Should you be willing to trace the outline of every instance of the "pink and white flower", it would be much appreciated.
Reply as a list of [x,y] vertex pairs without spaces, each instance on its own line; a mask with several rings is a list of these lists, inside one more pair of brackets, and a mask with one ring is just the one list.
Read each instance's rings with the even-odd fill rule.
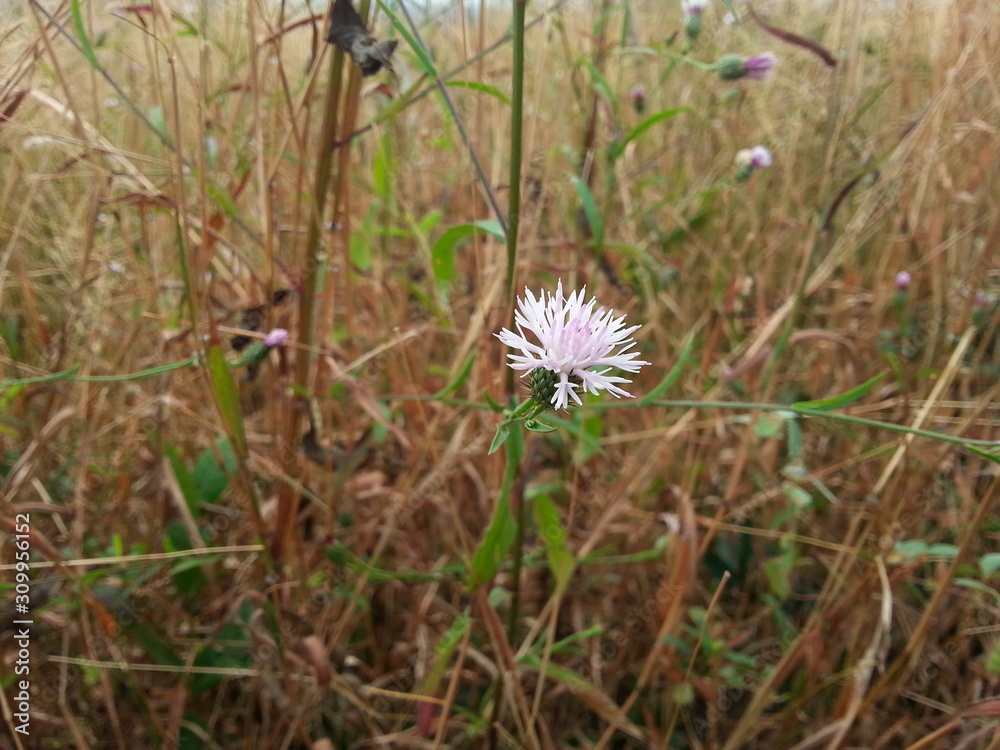
[[510,368],[528,373],[541,369],[551,372],[554,388],[547,388],[544,393],[532,393],[536,400],[555,409],[567,408],[571,399],[577,405],[583,404],[577,391],[589,392],[596,395],[604,389],[616,397],[632,397],[618,385],[632,383],[628,379],[608,374],[613,367],[629,373],[637,373],[641,366],[651,363],[637,359],[639,352],[628,352],[637,343],[630,337],[641,325],[625,326],[625,314],[616,318],[612,309],[596,308],[596,298],[584,303],[585,287],[565,298],[560,279],[555,294],[540,292],[537,299],[527,287],[524,296],[518,299],[515,314],[516,333],[505,328],[496,336],[506,345],[521,352],[508,354]]

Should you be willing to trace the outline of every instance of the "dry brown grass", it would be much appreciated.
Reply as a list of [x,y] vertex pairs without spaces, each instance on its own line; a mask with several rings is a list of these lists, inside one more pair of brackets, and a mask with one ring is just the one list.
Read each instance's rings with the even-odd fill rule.
[[[725,27],[716,1],[693,57],[775,50],[782,60],[771,82],[728,84],[683,62],[659,85],[670,57],[625,52],[620,44],[656,45],[680,28],[679,9],[647,3],[610,7],[600,55],[597,4],[555,12],[528,32],[525,208],[516,287],[580,283],[638,323],[646,367],[632,393],[650,392],[694,336],[691,358],[661,404],[593,404],[553,435],[530,435],[517,496],[554,499],[578,563],[568,590],[559,592],[545,562],[546,534],[529,527],[518,626],[508,641],[509,567],[484,591],[466,587],[467,565],[496,506],[504,458],[486,455],[498,421],[483,396],[504,400],[504,353],[492,334],[508,322],[504,249],[484,235],[459,246],[455,277],[443,294],[434,281],[430,249],[446,227],[493,217],[451,116],[432,91],[335,152],[336,221],[324,231],[310,395],[340,470],[317,466],[284,431],[306,419],[291,390],[296,347],[266,363],[255,383],[240,381],[249,455],[211,504],[198,502],[231,428],[220,414],[218,381],[202,366],[107,382],[78,376],[120,376],[183,360],[239,323],[235,312],[307,277],[306,240],[329,67],[322,21],[257,3],[220,3],[203,19],[177,2],[113,15],[100,3],[84,3],[83,19],[103,67],[146,118],[160,110],[169,148],[34,5],[0,7],[0,374],[5,382],[76,368],[75,377],[0,390],[5,575],[12,572],[14,515],[31,512],[33,553],[32,736],[0,740],[0,747],[446,748],[1000,748],[996,578],[979,567],[997,543],[997,465],[956,444],[833,419],[799,419],[801,448],[770,412],[725,406],[828,398],[887,373],[847,414],[977,440],[998,440],[1000,189],[1000,7],[991,0],[899,1],[895,10],[856,0],[821,9],[774,2],[758,9],[769,21],[838,51],[837,70],[755,26]],[[501,205],[506,206],[510,108],[485,92],[449,89]],[[463,25],[455,15],[422,30],[441,70],[454,68],[504,35],[508,12],[492,8]],[[679,105],[691,109],[637,138],[608,172],[615,118],[583,60],[601,68],[626,131],[642,120],[628,101],[633,84],[647,87],[647,115]],[[363,127],[391,105],[376,81],[398,95],[417,80],[413,52],[401,44],[398,76],[349,82],[342,102]],[[606,212],[606,256],[620,283],[599,271],[571,180],[587,141],[591,188]],[[456,77],[509,91],[511,48],[504,44]],[[763,142],[776,160],[741,187],[730,182],[734,152]],[[280,492],[298,502],[292,545],[275,557]],[[73,34],[68,2],[39,3]],[[296,302],[276,308],[270,322],[296,327]],[[170,7],[205,32],[205,45],[168,16]],[[903,268],[914,276],[909,292],[896,294],[893,278]],[[435,398],[473,356],[457,391]],[[10,687],[13,648],[5,641],[4,687]],[[915,555],[912,541],[948,545]],[[185,301],[184,258],[194,301]]]

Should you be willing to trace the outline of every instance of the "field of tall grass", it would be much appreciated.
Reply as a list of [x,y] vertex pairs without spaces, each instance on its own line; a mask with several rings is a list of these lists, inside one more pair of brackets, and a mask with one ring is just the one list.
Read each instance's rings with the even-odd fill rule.
[[[805,3],[612,0],[433,7],[365,2],[357,9],[372,33],[339,21],[359,57],[398,39],[387,68],[362,77],[351,50],[326,43],[330,8],[322,3],[26,0],[0,6],[0,626],[3,632],[1,748],[453,748],[610,749],[1000,748],[1000,383],[1000,7],[992,0]],[[500,334],[527,295],[557,295],[558,283],[631,327],[638,368],[610,371],[632,398],[580,392],[582,404],[547,410],[547,386],[513,368]],[[571,340],[600,334],[585,322]]]

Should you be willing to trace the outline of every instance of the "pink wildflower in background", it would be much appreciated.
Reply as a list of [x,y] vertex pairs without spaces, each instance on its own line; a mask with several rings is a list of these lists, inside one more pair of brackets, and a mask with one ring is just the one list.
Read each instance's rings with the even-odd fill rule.
[[750,149],[743,149],[738,152],[735,159],[737,168],[736,179],[739,183],[747,180],[755,169],[759,169],[768,167],[772,165],[773,161],[771,153],[766,147],[758,145]]
[[269,349],[274,348],[286,346],[289,335],[287,329],[277,328],[269,332],[266,336],[264,340],[265,347]]
[[693,42],[697,39],[701,32],[702,28],[702,14],[709,4],[707,0],[681,0],[682,11],[684,18],[684,26],[687,37]]
[[722,80],[736,80],[744,78],[760,81],[767,79],[778,58],[770,51],[747,58],[733,54],[724,56],[715,64],[715,69]]
[[646,107],[646,91],[644,85],[638,84],[631,88],[631,96],[633,107],[637,113],[642,114]]

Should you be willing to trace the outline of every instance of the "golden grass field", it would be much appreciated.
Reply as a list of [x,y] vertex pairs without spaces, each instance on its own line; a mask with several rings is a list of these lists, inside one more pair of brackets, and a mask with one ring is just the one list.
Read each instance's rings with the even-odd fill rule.
[[[399,39],[393,69],[368,77],[328,44],[324,3],[26,0],[0,5],[0,623],[3,634],[3,748],[455,748],[610,749],[1000,748],[1000,512],[1000,384],[1000,6],[991,0],[805,3],[736,3],[739,24],[714,0],[690,45],[679,2],[529,3],[522,56],[512,42],[508,4],[416,13],[417,36],[397,3],[372,10],[374,37]],[[555,432],[524,431],[491,455],[502,407],[526,396],[494,334],[511,325],[514,293],[555,289],[557,279],[627,316],[646,365],[627,388],[636,399],[595,398],[545,417]],[[778,56],[768,80],[724,80],[708,67],[725,54]],[[290,339],[253,368],[229,367],[256,347],[233,349],[283,327]],[[763,144],[774,163],[737,180],[736,153]],[[22,679],[30,682],[30,721],[16,718]],[[523,130],[514,126],[518,72],[523,71]],[[521,176],[512,182],[511,152],[521,146]],[[23,654],[17,618],[33,620]]]

